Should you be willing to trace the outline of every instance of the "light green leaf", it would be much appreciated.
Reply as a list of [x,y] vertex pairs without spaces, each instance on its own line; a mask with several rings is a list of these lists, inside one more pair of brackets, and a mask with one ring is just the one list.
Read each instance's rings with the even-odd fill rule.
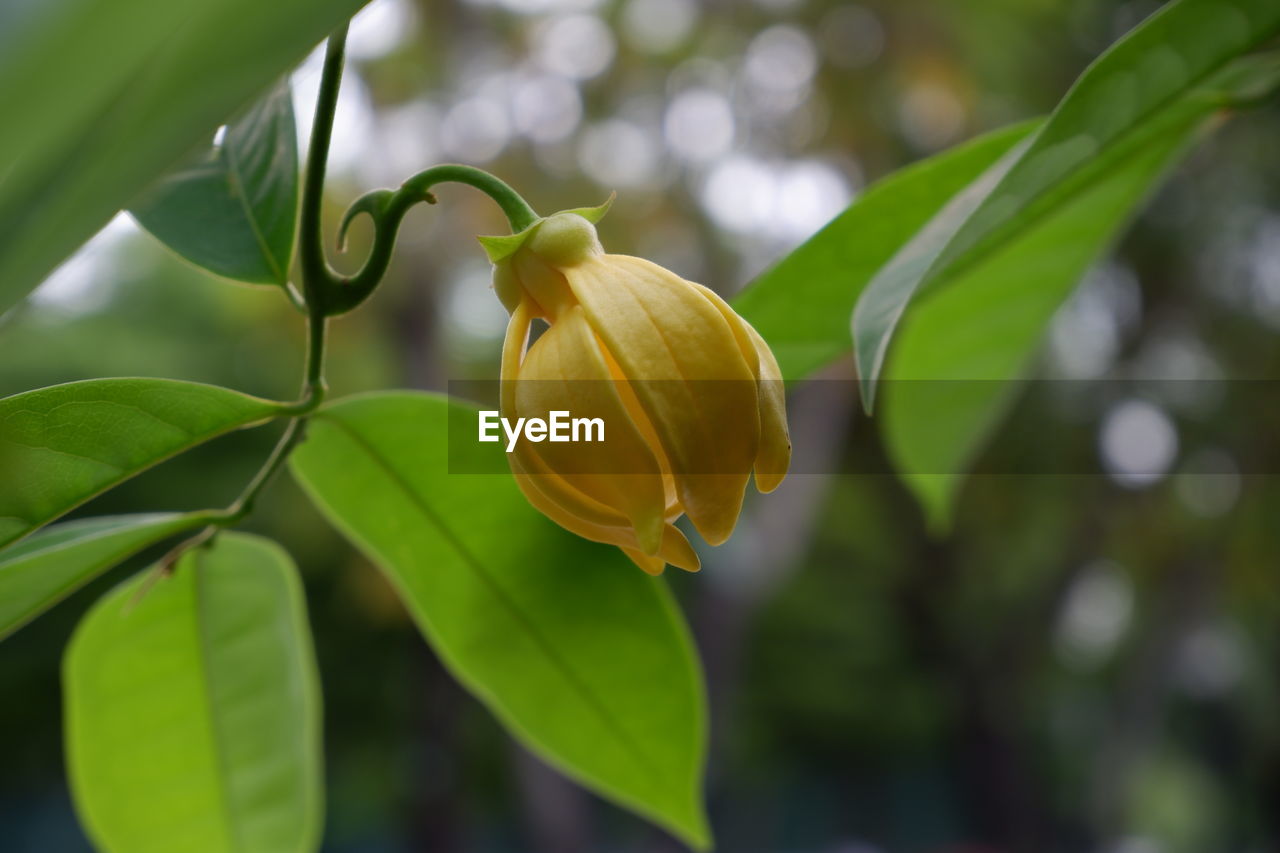
[[290,88],[284,81],[227,128],[223,140],[195,162],[163,177],[130,210],[144,228],[190,261],[217,274],[244,282],[286,284],[296,235],[298,192],[297,140]]
[[954,495],[970,463],[1010,403],[1055,311],[1165,170],[1186,148],[1190,127],[1181,132],[1161,135],[1099,182],[969,269],[954,285],[913,307],[897,334],[894,353],[886,367],[882,427],[893,464],[924,507],[932,528],[940,533],[948,527]]
[[733,301],[734,307],[769,343],[786,379],[799,379],[847,353],[852,348],[848,319],[861,292],[874,275],[944,204],[1035,128],[1034,123],[1024,123],[994,132],[892,174],[872,186],[839,216],[757,279]]
[[853,320],[855,349],[865,406],[870,409],[891,337],[907,305],[918,291],[951,286],[964,271],[1007,244],[1112,173],[1159,124],[1228,63],[1280,31],[1280,4],[1272,0],[1174,0],[1113,46],[1084,73],[1016,161],[1000,164],[974,188],[971,198],[945,211],[872,280],[860,299]]
[[4,638],[100,574],[146,548],[175,535],[201,526],[207,521],[202,514],[165,513],[93,518],[68,522],[47,528],[0,551],[0,639]]
[[359,9],[366,0],[38,0],[6,12],[0,39],[0,114],[7,119],[0,141],[0,313],[17,301],[122,208],[128,207],[149,184],[207,143],[216,128],[264,91],[331,31]]
[[167,379],[119,378],[82,381],[44,388],[0,399],[0,470],[5,474],[0,489],[0,547],[18,539],[105,490],[159,462],[221,434],[264,421],[281,413],[284,405],[215,386]]
[[294,473],[327,517],[390,578],[423,632],[451,671],[521,741],[568,775],[667,828],[698,848],[709,841],[702,805],[701,780],[705,750],[705,709],[699,669],[686,627],[663,582],[640,573],[616,549],[587,542],[558,528],[528,506],[510,475],[449,473],[470,470],[454,441],[455,458],[448,457],[447,423],[450,413],[473,426],[477,411],[437,396],[404,392],[356,397],[321,410],[292,461]]
[[313,851],[319,848],[322,802],[321,724],[318,679],[301,586],[290,557],[272,542],[241,534],[221,534],[211,547],[192,550],[180,560],[173,575],[153,581],[146,572],[104,597],[80,623],[65,654],[63,670],[68,767],[75,804],[85,829],[98,848],[109,853],[240,853],[244,851]]
[[1093,260],[1106,248],[1167,169],[1176,161],[1199,131],[1211,123],[1220,104],[1255,95],[1260,85],[1277,85],[1277,57],[1251,57],[1232,64],[1206,86],[1160,112],[1111,159],[1108,171],[1096,173],[1077,193],[963,270],[944,288],[930,293],[913,305],[896,336],[895,350],[885,369],[887,384],[884,428],[890,457],[925,509],[932,527],[940,533],[948,527],[955,494],[965,473],[1016,392],[1052,316]]

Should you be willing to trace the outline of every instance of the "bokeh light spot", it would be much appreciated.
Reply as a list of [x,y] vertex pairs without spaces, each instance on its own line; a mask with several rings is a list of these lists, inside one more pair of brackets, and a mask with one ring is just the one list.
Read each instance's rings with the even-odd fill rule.
[[555,18],[544,23],[535,30],[532,54],[540,67],[572,79],[585,80],[599,75],[609,67],[614,58],[616,47],[612,32],[601,18],[591,14],[574,14]]
[[734,116],[728,99],[719,92],[705,88],[695,88],[679,93],[669,104],[664,119],[664,132],[668,145],[681,158],[694,162],[705,162],[724,154],[732,146],[735,130]]
[[1178,449],[1178,435],[1175,426],[1162,409],[1144,400],[1130,399],[1117,404],[1108,411],[1101,426],[1099,442],[1104,467],[1117,483],[1130,488],[1140,488],[1158,482],[1167,474],[1175,459]]

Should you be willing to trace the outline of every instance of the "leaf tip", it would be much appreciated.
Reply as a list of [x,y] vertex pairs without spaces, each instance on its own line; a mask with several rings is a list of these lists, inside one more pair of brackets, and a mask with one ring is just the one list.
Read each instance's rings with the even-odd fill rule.
[[876,380],[863,377],[859,377],[859,394],[862,407],[864,414],[870,417],[874,414],[874,408],[877,388],[877,384]]

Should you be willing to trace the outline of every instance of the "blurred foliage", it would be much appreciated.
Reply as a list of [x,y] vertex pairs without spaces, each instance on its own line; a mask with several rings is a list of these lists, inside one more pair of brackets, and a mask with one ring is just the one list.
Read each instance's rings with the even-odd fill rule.
[[[1180,168],[1108,262],[1094,271],[1052,325],[1038,376],[1105,380],[1080,394],[1073,383],[1032,383],[978,467],[1006,472],[1031,453],[1068,471],[1116,465],[1099,450],[1123,403],[1145,400],[1177,438],[1167,475],[1141,483],[1100,475],[976,476],[961,492],[953,538],[933,541],[906,491],[888,475],[796,476],[778,494],[755,501],[733,543],[707,553],[702,576],[671,578],[693,621],[707,665],[714,719],[710,804],[724,851],[1102,850],[1129,853],[1272,849],[1280,838],[1280,584],[1278,407],[1267,392],[1280,370],[1280,110],[1272,103],[1229,124]],[[827,219],[871,179],[979,132],[1048,111],[1088,61],[1158,4],[1109,0],[907,0],[903,2],[587,0],[376,0],[352,30],[352,65],[339,109],[329,223],[356,194],[442,160],[476,161],[511,182],[543,212],[598,202],[613,188],[620,198],[600,230],[607,249],[643,255],[729,294]],[[247,526],[284,542],[305,576],[325,694],[330,850],[671,850],[638,821],[596,802],[515,751],[494,721],[441,672],[388,588],[282,477]],[[300,371],[303,323],[277,289],[236,287],[200,274],[119,221],[0,324],[0,394],[97,375],[155,375],[209,382],[289,400]],[[487,289],[487,265],[472,235],[502,232],[500,213],[465,189],[443,189],[439,205],[411,213],[387,283],[366,308],[334,322],[329,377],[334,396],[387,387],[443,388],[447,379],[495,376],[504,313]],[[131,569],[120,568],[0,645],[1,839],[6,850],[83,850],[67,801],[60,757],[58,656],[80,612]],[[89,504],[80,514],[199,508],[229,501],[272,445],[275,426],[229,435],[142,476]],[[793,401],[793,428],[824,422],[839,427],[806,439],[852,473],[884,458],[872,425],[831,394],[799,398]],[[319,66],[313,56],[295,79],[304,130]],[[1255,378],[1257,385],[1149,380]],[[351,256],[360,258],[367,223],[356,223]]]

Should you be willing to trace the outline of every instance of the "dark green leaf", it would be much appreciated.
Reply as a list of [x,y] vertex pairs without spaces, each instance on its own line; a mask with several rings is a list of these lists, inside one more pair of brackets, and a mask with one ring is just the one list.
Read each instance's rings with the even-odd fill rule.
[[0,471],[4,471],[4,488],[0,492],[0,547],[16,540],[103,491],[161,461],[219,435],[279,415],[283,405],[219,387],[167,379],[124,378],[83,381],[50,387],[0,399]]
[[320,698],[314,655],[300,582],[288,555],[272,542],[240,534],[221,534],[211,546],[184,555],[171,577],[142,574],[104,597],[81,622],[66,652],[63,669],[68,766],[76,808],[89,836],[100,850],[116,853],[231,853],[235,851],[313,851],[319,848],[322,801]]
[[861,292],[873,275],[950,199],[1035,128],[1030,122],[998,130],[893,174],[876,183],[828,225],[758,278],[734,300],[734,306],[770,344],[786,379],[799,379],[850,351],[852,345],[848,319]]
[[95,518],[73,521],[47,528],[0,551],[0,639],[4,638],[100,574],[148,547],[177,534],[201,526],[205,521],[202,515],[168,513]]
[[166,176],[136,203],[131,211],[142,226],[186,259],[219,275],[244,282],[286,284],[297,230],[298,164],[296,131],[289,85],[284,82],[240,118],[228,126],[223,140],[193,163]]
[[528,506],[509,474],[450,474],[446,428],[450,407],[470,422],[475,412],[434,396],[406,392],[356,397],[320,411],[293,460],[293,471],[330,521],[388,575],[428,640],[453,672],[515,736],[568,775],[675,832],[695,847],[705,847],[709,839],[701,802],[701,778],[705,749],[705,709],[698,665],[685,625],[663,582],[640,573],[616,549],[587,542],[556,527]]
[[1150,136],[1152,128],[1168,122],[1170,111],[1177,112],[1226,64],[1280,31],[1280,4],[1272,0],[1174,0],[1106,52],[1081,77],[1019,157],[996,166],[961,198],[947,208],[875,278],[860,298],[853,320],[855,348],[865,405],[870,408],[890,340],[905,308],[919,290],[950,286],[964,270],[1014,240],[1038,222],[1106,178]]
[[207,142],[217,127],[258,96],[337,26],[358,10],[366,0],[51,0],[40,0],[6,16],[0,60],[0,115],[7,117],[0,139],[0,313],[13,304],[121,209],[129,206],[147,186]]

